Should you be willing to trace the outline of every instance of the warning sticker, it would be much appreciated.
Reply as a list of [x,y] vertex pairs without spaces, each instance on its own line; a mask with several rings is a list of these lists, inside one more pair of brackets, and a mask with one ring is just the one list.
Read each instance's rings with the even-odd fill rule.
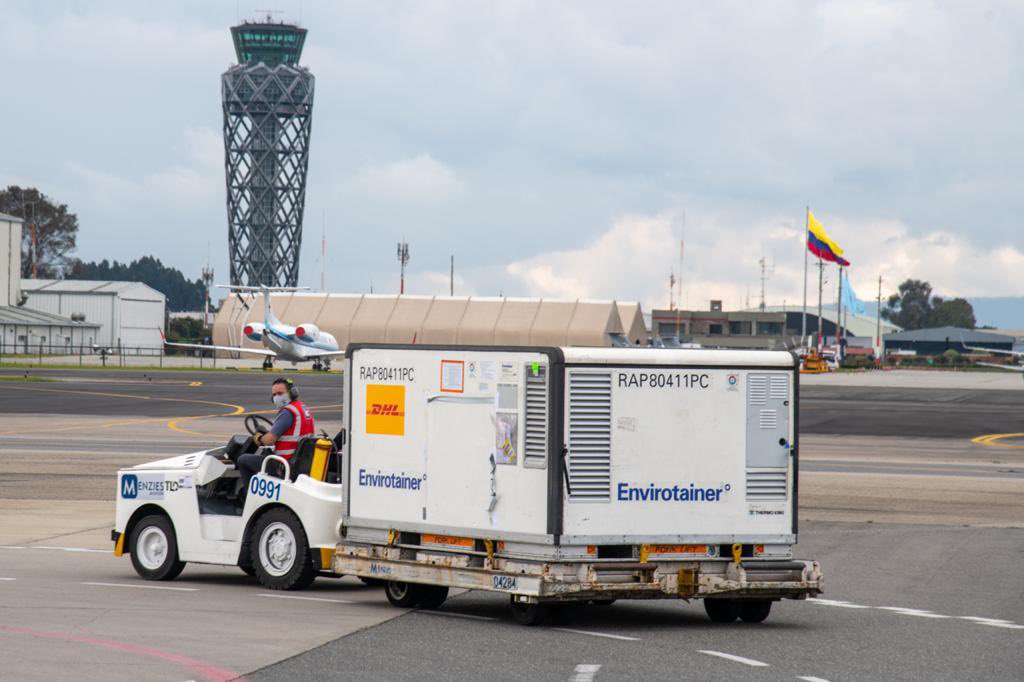
[[465,364],[463,361],[441,360],[440,389],[443,392],[447,392],[460,393],[464,392],[464,374]]
[[391,435],[404,436],[405,408],[405,393],[406,387],[402,385],[390,385],[366,384],[366,421],[365,428],[367,434]]

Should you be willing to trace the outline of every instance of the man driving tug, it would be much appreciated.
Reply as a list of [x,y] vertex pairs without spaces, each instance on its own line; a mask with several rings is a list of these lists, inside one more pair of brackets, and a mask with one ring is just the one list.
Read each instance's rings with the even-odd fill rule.
[[236,463],[242,483],[241,491],[247,491],[250,478],[260,470],[265,457],[271,454],[277,455],[290,462],[300,439],[315,434],[315,425],[313,415],[307,406],[299,400],[299,393],[291,379],[281,377],[274,380],[271,392],[272,401],[279,410],[269,432],[257,432],[251,437],[257,446],[273,447],[273,453],[266,449],[255,453],[239,455]]

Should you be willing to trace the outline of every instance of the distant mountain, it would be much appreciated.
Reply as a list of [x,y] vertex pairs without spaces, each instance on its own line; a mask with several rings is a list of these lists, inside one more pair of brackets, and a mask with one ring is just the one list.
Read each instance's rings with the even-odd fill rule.
[[1019,330],[1024,328],[1024,297],[972,297],[968,299],[974,309],[975,316],[978,326],[988,326],[1005,329]]

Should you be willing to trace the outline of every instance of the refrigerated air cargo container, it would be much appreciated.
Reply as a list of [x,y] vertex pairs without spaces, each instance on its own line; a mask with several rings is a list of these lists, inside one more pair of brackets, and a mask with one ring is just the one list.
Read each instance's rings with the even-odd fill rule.
[[518,621],[531,624],[542,620],[550,606],[583,601],[604,603],[623,598],[702,598],[713,621],[763,621],[775,599],[802,599],[822,591],[818,562],[792,558],[797,538],[798,362],[789,352],[680,349],[351,345],[345,374],[347,442],[343,452],[344,514],[333,562],[334,572],[384,580],[389,601],[400,606],[437,606],[451,587],[506,592]]

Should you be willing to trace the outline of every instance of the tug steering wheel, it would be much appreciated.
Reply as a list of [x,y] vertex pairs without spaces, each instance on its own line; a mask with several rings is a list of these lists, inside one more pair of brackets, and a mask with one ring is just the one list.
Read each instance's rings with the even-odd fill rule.
[[250,436],[254,435],[257,433],[264,434],[270,431],[272,424],[271,420],[261,415],[252,414],[245,417],[244,422],[245,427]]

